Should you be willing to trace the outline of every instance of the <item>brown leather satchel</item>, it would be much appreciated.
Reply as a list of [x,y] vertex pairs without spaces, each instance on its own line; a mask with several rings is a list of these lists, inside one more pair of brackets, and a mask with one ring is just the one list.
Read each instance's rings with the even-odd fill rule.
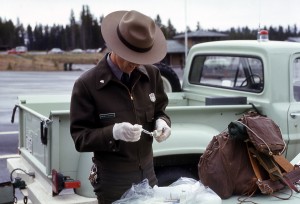
[[223,200],[233,195],[238,195],[251,196],[256,193],[266,194],[275,196],[273,193],[287,187],[291,189],[291,193],[288,197],[280,199],[289,199],[294,191],[300,192],[294,184],[300,180],[300,167],[294,166],[281,155],[285,148],[285,144],[283,140],[278,126],[270,119],[263,116],[258,116],[257,113],[250,112],[238,120],[229,124],[228,130],[221,133],[213,138],[207,147],[205,152],[200,158],[198,169],[199,178],[203,184],[209,187],[219,195]]
[[213,138],[207,147],[205,152],[200,158],[198,166],[198,171],[201,182],[205,185],[209,187],[223,199],[228,198],[233,195],[250,195],[254,193],[258,188],[256,184],[257,179],[250,163],[247,151],[246,143],[239,140],[230,138],[228,132],[223,132],[218,135],[213,137]]

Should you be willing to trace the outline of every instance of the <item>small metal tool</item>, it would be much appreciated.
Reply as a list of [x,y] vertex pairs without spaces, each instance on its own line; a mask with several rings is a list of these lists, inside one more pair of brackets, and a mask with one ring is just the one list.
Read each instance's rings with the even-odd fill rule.
[[155,130],[152,132],[148,131],[144,129],[142,129],[142,133],[143,132],[151,136],[156,137],[160,135],[161,135],[161,134],[163,130]]

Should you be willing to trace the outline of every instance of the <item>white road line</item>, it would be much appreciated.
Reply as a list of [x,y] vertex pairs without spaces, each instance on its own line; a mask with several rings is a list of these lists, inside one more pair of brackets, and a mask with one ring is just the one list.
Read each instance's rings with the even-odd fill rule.
[[9,154],[7,155],[0,155],[0,159],[4,159],[13,158],[17,158],[21,156],[18,154]]
[[10,131],[8,132],[0,132],[0,135],[4,135],[17,134],[20,132],[16,131]]

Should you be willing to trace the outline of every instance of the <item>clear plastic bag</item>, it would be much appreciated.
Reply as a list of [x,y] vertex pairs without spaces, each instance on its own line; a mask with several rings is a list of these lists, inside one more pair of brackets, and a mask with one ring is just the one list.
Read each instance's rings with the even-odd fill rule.
[[141,183],[137,184],[133,184],[131,188],[126,192],[122,195],[121,199],[114,202],[111,204],[138,204],[143,203],[151,198],[152,198],[154,193],[152,188],[149,184],[148,179],[144,179]]
[[149,184],[147,179],[138,184],[134,185],[124,194],[120,200],[114,202],[113,204],[159,204],[170,203],[174,204],[178,203],[191,204],[199,204],[203,203],[208,204],[217,204],[222,202],[221,198],[214,192],[210,189],[206,187],[199,181],[189,178],[182,177],[173,183],[169,186],[165,187],[161,187],[155,186],[152,189]]

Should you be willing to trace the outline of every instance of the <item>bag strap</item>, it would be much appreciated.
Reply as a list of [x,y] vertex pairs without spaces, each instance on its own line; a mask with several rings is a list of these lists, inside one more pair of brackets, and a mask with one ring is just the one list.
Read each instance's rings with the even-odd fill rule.
[[[277,165],[275,160],[273,158],[261,153],[260,153],[253,148],[249,148],[249,151],[255,155],[262,167],[268,172],[272,182],[268,183],[272,189],[281,189],[286,185],[287,186],[292,190],[299,193],[300,192],[297,187],[293,184],[295,181],[295,179],[299,179],[300,175],[300,171],[295,171],[295,169],[294,169],[287,173],[282,173],[280,169]],[[290,166],[285,160],[281,158],[281,165],[288,169]],[[285,185],[280,185],[280,183],[274,181],[279,180]],[[263,183],[262,179],[261,181],[261,185]]]
[[267,116],[261,113],[258,109],[253,103],[249,103],[252,107],[254,110],[255,111],[249,111],[248,113],[261,115],[262,116],[267,117]]
[[[267,158],[267,156],[263,154],[261,154],[256,150],[254,148],[250,147],[247,144],[247,149],[248,153],[251,163],[253,169],[258,180],[256,182],[260,190],[263,194],[267,194],[283,200],[287,200],[290,199],[293,194],[293,190],[297,191],[298,192],[297,188],[294,186],[288,177],[284,177],[281,172],[278,166],[272,161],[271,157]],[[286,186],[285,185],[289,187],[290,191],[290,195],[289,196],[285,198],[274,195],[274,191],[276,191],[284,188]],[[271,179],[265,180],[264,181],[262,175],[260,172],[258,162],[259,162],[269,174]],[[279,182],[280,179],[283,183]]]
[[278,165],[286,172],[290,172],[294,170],[294,167],[284,156],[280,155],[273,155],[273,158]]
[[258,180],[262,180],[263,177],[262,176],[261,172],[259,168],[259,166],[256,159],[254,157],[252,153],[250,152],[250,148],[248,142],[246,142],[246,145],[249,158],[251,165],[256,177]]
[[[300,171],[296,171],[293,165],[286,159],[282,156],[274,156],[273,154],[273,157],[265,159],[266,160],[271,160],[274,164],[279,170],[278,178],[284,183],[291,189],[298,193],[300,192],[296,186],[293,184],[298,181],[299,181],[300,177]],[[276,164],[277,164],[287,173],[282,173],[279,168]],[[273,175],[277,176],[277,172]],[[264,156],[266,157],[265,154]],[[294,180],[295,179],[297,180]]]
[[257,151],[253,148],[249,148],[249,150],[256,158],[259,162],[262,167],[268,172],[270,177],[272,180],[276,180],[282,177],[283,177],[282,173],[280,169],[275,163],[272,158],[264,154],[262,154]]
[[[250,151],[251,147],[250,148],[247,141],[246,144],[247,150],[251,165],[257,179],[257,181],[256,183],[261,192],[261,193],[265,194],[270,195],[279,199],[286,200],[290,199],[290,198],[293,194],[292,189],[290,194],[288,197],[284,198],[274,195],[273,196],[274,190],[278,190],[283,188],[284,186],[282,183],[277,180],[276,182],[272,181],[271,179],[269,180],[263,180],[263,178],[258,162],[255,158],[256,157],[254,153],[252,152],[256,151],[252,148],[252,151]],[[252,202],[246,200],[250,197],[248,197],[240,201],[239,199],[240,203],[247,202]],[[250,196],[251,197],[253,194]]]

